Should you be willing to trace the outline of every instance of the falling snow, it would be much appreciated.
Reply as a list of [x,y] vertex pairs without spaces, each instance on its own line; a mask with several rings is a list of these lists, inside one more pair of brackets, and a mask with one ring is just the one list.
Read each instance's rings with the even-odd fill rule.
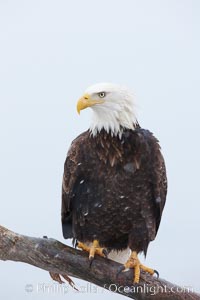
[[126,206],[128,207],[125,207],[124,211],[128,210],[130,207]]

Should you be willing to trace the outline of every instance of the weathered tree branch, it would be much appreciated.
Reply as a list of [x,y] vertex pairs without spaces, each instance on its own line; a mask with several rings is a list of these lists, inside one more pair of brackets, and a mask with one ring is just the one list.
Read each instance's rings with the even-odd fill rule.
[[138,285],[133,285],[132,281],[133,277],[133,272],[131,271],[121,273],[117,279],[116,275],[119,264],[113,261],[100,257],[96,257],[90,269],[87,253],[72,248],[65,245],[54,239],[38,238],[30,237],[17,234],[1,226],[0,227],[0,260],[8,260],[22,262],[32,265],[50,272],[57,273],[63,275],[67,275],[82,279],[125,296],[138,300],[147,300],[151,299],[158,300],[167,300],[171,299],[175,300],[192,299],[200,299],[200,295],[196,294],[191,291],[185,290],[171,283],[161,279],[157,279],[146,274],[142,273],[142,282]]

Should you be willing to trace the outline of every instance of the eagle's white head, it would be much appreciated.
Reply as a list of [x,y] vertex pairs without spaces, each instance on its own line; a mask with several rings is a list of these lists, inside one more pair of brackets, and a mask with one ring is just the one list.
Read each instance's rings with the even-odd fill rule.
[[134,101],[133,93],[125,87],[119,85],[108,83],[99,83],[89,87],[84,94],[79,100],[77,104],[77,108],[78,114],[82,110],[88,107],[91,107],[93,111],[93,119],[90,128],[92,135],[94,136],[103,129],[107,132],[114,136],[118,135],[121,136],[123,128],[134,129],[137,123],[134,107]]

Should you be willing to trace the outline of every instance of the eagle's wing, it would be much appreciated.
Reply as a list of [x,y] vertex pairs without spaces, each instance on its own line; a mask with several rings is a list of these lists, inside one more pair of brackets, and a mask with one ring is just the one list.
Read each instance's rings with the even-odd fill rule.
[[166,169],[164,160],[162,155],[160,152],[159,159],[159,168],[154,176],[155,176],[154,195],[154,199],[157,212],[156,215],[156,233],[157,233],[160,223],[163,210],[165,205],[167,192],[167,184]]
[[166,169],[164,159],[162,154],[161,151],[158,140],[156,139],[150,131],[142,129],[147,144],[149,156],[148,161],[146,161],[146,164],[149,164],[150,168],[149,172],[150,176],[150,180],[152,188],[152,200],[154,204],[155,217],[156,225],[156,233],[157,233],[160,223],[162,215],[163,210],[165,205],[167,192],[167,180]]
[[73,200],[75,196],[76,187],[80,180],[82,172],[82,165],[84,160],[81,149],[87,132],[84,132],[73,141],[69,150],[67,156],[64,166],[64,170],[62,186],[62,196],[61,217],[63,234],[64,238],[73,238],[72,224],[72,220],[73,204],[74,206]]
[[[165,206],[167,190],[167,181],[165,165],[164,159],[161,152],[158,140],[154,136],[149,130],[138,128],[133,133],[131,136],[131,143],[128,144],[132,147],[127,150],[133,152],[134,160],[136,165],[135,168],[138,169],[138,177],[140,181],[140,185],[143,190],[143,193],[146,193],[145,196],[140,198],[141,208],[140,212],[146,225],[146,229],[148,233],[148,242],[149,242],[155,239],[160,223],[164,206]],[[144,251],[146,254],[148,244]],[[136,174],[132,175],[136,177]]]

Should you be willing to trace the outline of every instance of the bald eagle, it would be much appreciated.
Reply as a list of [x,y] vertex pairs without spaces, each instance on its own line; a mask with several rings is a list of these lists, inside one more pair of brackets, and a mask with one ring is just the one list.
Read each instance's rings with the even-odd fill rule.
[[146,255],[149,243],[155,239],[159,227],[167,193],[167,182],[165,165],[158,141],[149,130],[142,129],[136,119],[133,94],[125,87],[108,83],[101,83],[89,87],[77,103],[77,112],[90,107],[93,112],[93,118],[89,129],[78,136],[72,143],[65,162],[62,189],[62,226],[64,238],[73,238],[81,249],[89,252],[89,260],[93,260],[95,255],[107,256],[109,252],[130,249],[130,255],[128,259],[120,269],[119,272],[128,268],[134,268],[134,282],[138,283],[140,279],[140,269],[153,275],[156,271],[141,264],[137,256],[141,251]]

